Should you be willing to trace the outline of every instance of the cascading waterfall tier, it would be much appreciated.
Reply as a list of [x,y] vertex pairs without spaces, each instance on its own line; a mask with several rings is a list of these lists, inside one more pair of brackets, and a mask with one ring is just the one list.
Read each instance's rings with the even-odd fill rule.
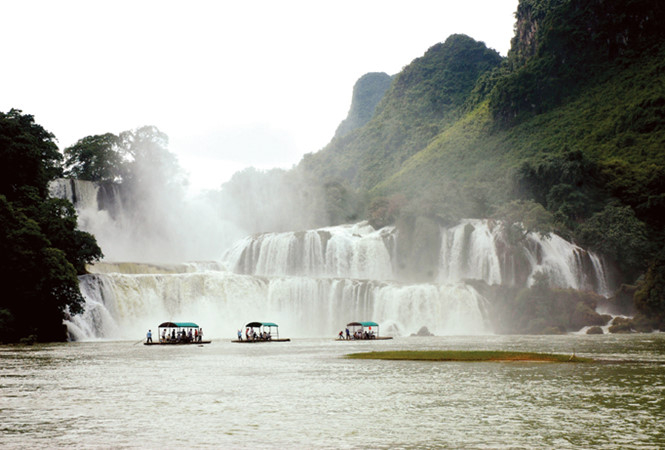
[[85,312],[70,319],[66,324],[73,339],[80,340],[105,338],[132,339],[165,320],[195,320],[210,337],[233,337],[236,329],[251,320],[269,320],[277,322],[283,331],[294,337],[335,336],[347,322],[368,318],[382,323],[382,333],[400,335],[414,332],[424,325],[435,334],[480,334],[488,332],[484,317],[485,300],[471,287],[464,285],[402,285],[383,281],[336,278],[289,277],[261,277],[237,274],[222,270],[202,270],[194,272],[179,272],[170,266],[160,271],[151,266],[151,273],[138,274],[141,268],[125,264],[126,273],[94,273],[80,277],[80,285],[86,300]]
[[441,230],[441,257],[435,282],[414,284],[395,279],[397,231],[391,227],[375,230],[365,222],[298,232],[260,234],[242,239],[228,249],[219,262],[175,264],[123,263],[104,262],[90,267],[91,274],[80,277],[80,285],[86,300],[86,312],[66,322],[73,339],[133,339],[165,320],[193,320],[203,327],[209,337],[233,337],[237,328],[252,320],[268,320],[278,322],[282,331],[292,337],[334,336],[351,320],[373,320],[380,323],[383,334],[406,335],[417,332],[423,326],[435,334],[480,334],[493,332],[488,316],[489,304],[465,279],[478,279],[490,284],[529,285],[538,271],[545,272],[554,285],[606,293],[607,284],[602,265],[598,257],[555,235],[545,238],[529,233],[520,246],[511,248],[503,240],[496,224],[485,220],[466,220],[455,226]]
[[592,252],[587,251],[553,233],[543,236],[533,232],[527,234],[523,242],[518,245],[509,245],[502,236],[500,223],[488,220],[466,219],[456,226],[441,230],[442,239],[438,280],[444,283],[457,282],[467,279],[478,279],[490,284],[498,284],[515,286],[529,286],[533,283],[535,274],[541,272],[547,276],[551,285],[555,287],[583,290],[591,290],[607,297],[610,293],[606,272],[600,258]]
[[229,250],[224,257],[230,264],[235,272],[263,276],[289,276],[334,277],[381,280],[393,279],[390,251],[385,243],[391,239],[395,229],[389,227],[376,231],[366,221],[356,224],[325,228],[300,232],[274,233],[266,233],[246,238],[240,241]]

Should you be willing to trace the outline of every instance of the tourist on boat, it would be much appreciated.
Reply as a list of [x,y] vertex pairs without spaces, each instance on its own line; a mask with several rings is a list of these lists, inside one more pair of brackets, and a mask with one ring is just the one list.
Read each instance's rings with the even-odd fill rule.
[[342,331],[340,331],[338,335],[338,339],[340,339],[340,340],[344,339],[344,332]]
[[198,342],[201,342],[202,340],[203,332],[202,328],[199,329],[198,338]]
[[246,328],[245,332],[246,338],[246,340],[250,340],[250,328],[248,328],[250,327]]
[[237,331],[237,336],[239,341],[242,341],[242,332],[239,328]]
[[188,332],[188,336],[187,337],[189,342],[192,342],[193,340],[193,333],[191,327]]
[[151,330],[148,330],[147,335],[146,333],[147,340],[146,338],[146,342],[151,343],[152,343],[152,335]]
[[348,327],[346,329],[346,339],[349,340],[351,339],[350,333]]

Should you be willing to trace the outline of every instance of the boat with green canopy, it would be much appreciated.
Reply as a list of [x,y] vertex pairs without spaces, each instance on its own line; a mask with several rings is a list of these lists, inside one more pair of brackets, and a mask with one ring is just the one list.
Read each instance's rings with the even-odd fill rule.
[[198,324],[191,322],[164,322],[158,326],[157,334],[153,337],[150,329],[143,345],[175,345],[198,344],[210,344],[211,340],[203,340],[203,330]]
[[240,343],[249,343],[272,342],[289,342],[291,338],[279,338],[279,329],[278,325],[272,322],[248,322],[244,328],[244,338],[243,335],[242,330],[238,330],[238,338],[231,342]]
[[351,322],[346,324],[346,334],[342,331],[340,331],[337,340],[388,340],[393,338],[389,336],[379,336],[379,324],[372,321],[361,321],[359,322]]

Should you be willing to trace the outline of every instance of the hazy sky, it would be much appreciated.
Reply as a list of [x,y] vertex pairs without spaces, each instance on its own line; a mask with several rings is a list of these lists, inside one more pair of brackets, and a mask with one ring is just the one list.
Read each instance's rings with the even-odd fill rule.
[[35,121],[56,135],[61,150],[88,135],[118,132],[152,124],[170,136],[170,148],[178,157],[194,188],[217,188],[236,171],[249,166],[260,168],[291,167],[306,153],[318,151],[330,141],[338,124],[347,116],[354,82],[367,72],[385,72],[392,75],[453,33],[465,33],[506,55],[513,34],[514,14],[519,0],[436,0],[234,1],[132,1],[0,0],[0,27],[3,37],[0,78],[0,112],[15,108],[35,116]]

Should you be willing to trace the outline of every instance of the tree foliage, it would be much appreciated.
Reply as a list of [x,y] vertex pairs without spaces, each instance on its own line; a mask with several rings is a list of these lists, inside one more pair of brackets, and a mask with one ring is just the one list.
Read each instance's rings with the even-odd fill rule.
[[84,273],[86,264],[102,257],[101,251],[92,236],[77,229],[75,210],[69,202],[50,198],[48,194],[48,182],[61,174],[60,163],[62,158],[55,145],[53,135],[34,122],[33,117],[12,109],[9,113],[0,113],[0,166],[3,172],[0,182],[0,272],[5,278],[0,306],[0,341],[15,341],[27,335],[35,335],[41,340],[61,340],[65,338],[65,330],[62,322],[65,315],[81,312],[83,301],[78,285],[77,274]]
[[65,163],[65,176],[78,179],[99,182],[105,182],[119,180],[122,176],[122,155],[118,148],[119,142],[119,138],[111,133],[89,136],[79,140],[75,145],[65,148],[64,153],[66,158]]
[[636,217],[632,209],[628,206],[620,206],[610,204],[579,226],[577,234],[581,244],[599,252],[615,262],[629,281],[633,281],[645,268],[651,250],[646,225]]
[[635,296],[635,305],[642,314],[653,317],[651,328],[658,328],[662,330],[665,326],[665,247],[656,256],[650,264],[644,280],[639,286]]

